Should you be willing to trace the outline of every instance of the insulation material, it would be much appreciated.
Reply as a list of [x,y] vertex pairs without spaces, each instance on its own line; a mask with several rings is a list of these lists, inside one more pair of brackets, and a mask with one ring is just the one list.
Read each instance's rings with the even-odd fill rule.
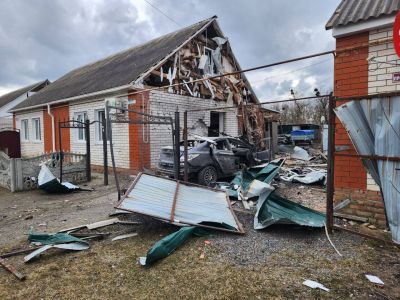
[[[392,157],[396,158],[400,157],[400,96],[395,97],[381,98],[377,98],[353,101],[343,104],[335,109],[336,114],[346,129],[358,154],[362,155],[371,156]],[[362,159],[364,165],[375,181],[380,186],[383,196],[386,213],[393,241],[400,244],[400,161],[386,160],[382,158],[380,159]]]

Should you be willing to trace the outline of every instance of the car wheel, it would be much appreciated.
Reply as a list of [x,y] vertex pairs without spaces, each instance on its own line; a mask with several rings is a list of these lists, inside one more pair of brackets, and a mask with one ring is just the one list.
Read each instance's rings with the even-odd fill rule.
[[198,175],[198,180],[199,184],[207,186],[209,186],[213,183],[217,181],[218,177],[217,171],[215,167],[211,166],[207,166],[200,171]]

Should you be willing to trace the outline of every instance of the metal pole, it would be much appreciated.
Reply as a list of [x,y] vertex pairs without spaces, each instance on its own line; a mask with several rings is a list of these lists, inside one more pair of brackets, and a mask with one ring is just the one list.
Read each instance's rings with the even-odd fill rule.
[[105,115],[101,121],[102,123],[102,130],[103,150],[103,175],[104,185],[107,186],[108,184],[108,162],[107,143],[107,136],[106,131],[107,126],[105,117]]
[[91,158],[90,139],[90,122],[87,118],[85,121],[85,129],[86,147],[86,175],[87,181],[91,181]]
[[329,97],[328,116],[328,153],[327,158],[328,156],[327,177],[327,190],[326,213],[326,226],[329,233],[332,233],[333,227],[333,211],[334,189],[334,162],[335,140],[335,116],[334,111],[335,101],[332,92]]
[[175,110],[175,131],[174,129],[175,135],[175,140],[174,155],[175,159],[174,166],[174,176],[176,180],[179,180],[180,168],[180,117],[178,109],[176,112]]
[[62,122],[58,121],[58,126],[59,144],[59,173],[60,171],[59,179],[61,183],[62,181],[62,171],[63,163],[62,146],[61,129],[61,123]]
[[121,191],[118,178],[116,171],[116,167],[114,154],[112,140],[112,130],[110,116],[109,112],[108,101],[106,101],[105,106],[105,115],[107,127],[106,125],[107,132],[107,141],[109,142],[110,146],[110,151],[112,163],[113,170],[115,179],[115,183],[117,188],[118,194],[118,201],[122,200],[121,199]]
[[188,126],[187,122],[188,112],[186,111],[184,111],[184,126],[183,130],[184,148],[184,181],[187,182],[188,182]]

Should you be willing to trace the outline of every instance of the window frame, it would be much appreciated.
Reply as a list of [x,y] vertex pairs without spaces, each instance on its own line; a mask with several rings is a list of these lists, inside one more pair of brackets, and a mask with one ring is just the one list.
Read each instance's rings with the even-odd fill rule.
[[[96,123],[95,128],[95,139],[96,143],[103,143],[102,134],[102,126],[100,117],[99,113],[102,112],[104,113],[104,117],[105,115],[105,109],[96,109],[95,112],[95,119]],[[107,142],[109,142],[108,140]]]
[[[27,142],[28,140],[29,142],[29,119],[22,119],[21,118],[20,123],[21,141]],[[25,126],[23,124],[26,124],[26,129]]]
[[[83,127],[77,128],[75,132],[76,132],[75,139],[76,142],[82,142],[82,143],[86,142],[85,129],[84,125]],[[82,122],[85,122],[87,119],[87,112],[85,111],[74,112],[74,120]],[[80,138],[80,134],[82,134],[82,139]],[[81,121],[80,117],[84,117],[83,118]]]
[[[31,119],[32,127],[32,141],[35,142],[41,142],[41,122],[40,117],[36,117]],[[39,131],[36,130],[38,129]],[[37,137],[39,136],[39,138]],[[38,133],[38,136],[37,135]]]

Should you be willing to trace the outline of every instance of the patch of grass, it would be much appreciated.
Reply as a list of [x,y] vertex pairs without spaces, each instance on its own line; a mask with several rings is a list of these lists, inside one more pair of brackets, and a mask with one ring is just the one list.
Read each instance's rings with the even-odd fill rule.
[[[219,249],[211,244],[204,259],[198,259],[204,238],[193,238],[167,258],[149,267],[139,266],[136,262],[137,258],[146,254],[149,247],[160,237],[153,234],[144,234],[137,237],[116,242],[106,241],[93,243],[90,250],[79,252],[68,252],[57,251],[49,252],[21,269],[27,274],[26,282],[20,282],[8,273],[1,274],[0,299],[157,299],[175,299],[179,298],[200,299],[238,299],[242,298],[263,299],[281,299],[294,298],[303,299],[318,298],[347,299],[352,297],[362,299],[373,293],[375,287],[364,278],[364,273],[376,270],[389,262],[378,262],[378,258],[399,258],[399,253],[385,248],[373,248],[367,243],[359,247],[357,256],[340,258],[336,256],[322,258],[311,249],[306,253],[299,253],[292,249],[273,254],[263,263],[240,265],[233,263],[228,256],[221,260]],[[396,298],[395,282],[388,279],[393,273],[393,269],[388,268],[385,277],[385,289],[379,291]],[[318,281],[331,289],[330,293],[309,289],[301,284],[306,278]],[[15,262],[20,261],[23,257],[13,258]]]

